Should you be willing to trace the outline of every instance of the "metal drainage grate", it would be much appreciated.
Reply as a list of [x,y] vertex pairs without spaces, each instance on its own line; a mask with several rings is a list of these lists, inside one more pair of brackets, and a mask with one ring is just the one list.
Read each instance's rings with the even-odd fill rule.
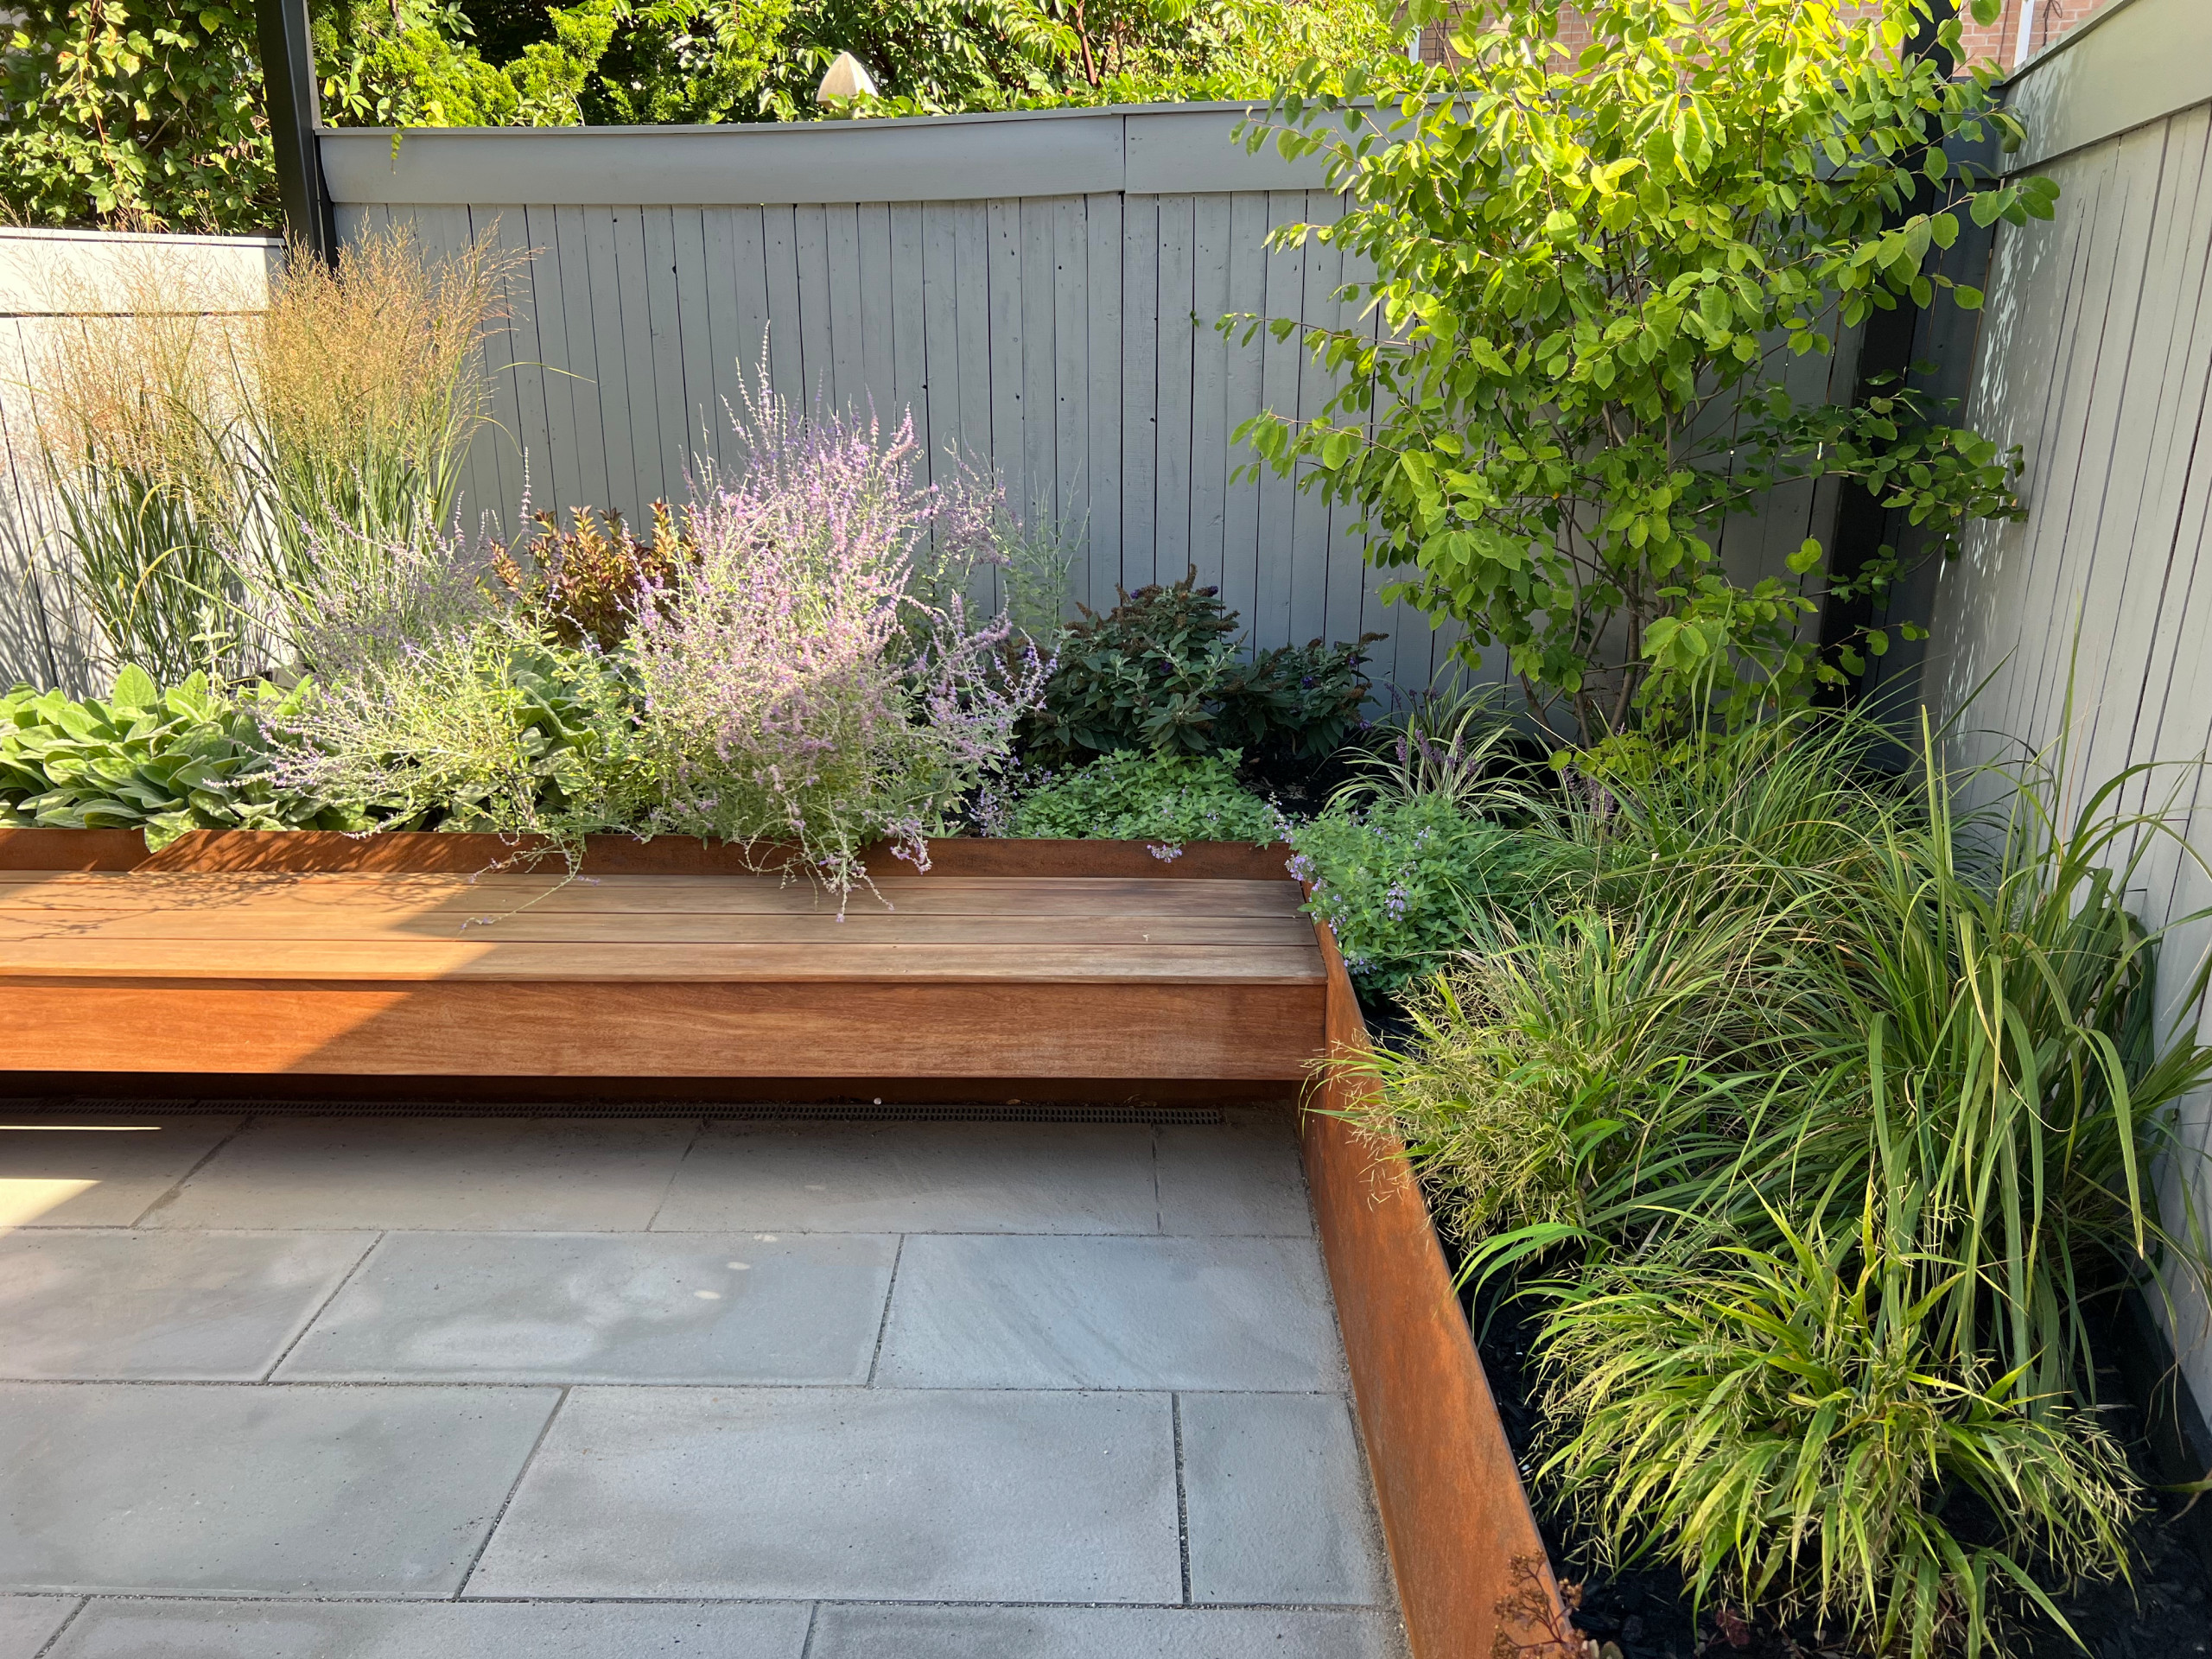
[[1220,1126],[1226,1120],[1218,1107],[1146,1103],[987,1103],[620,1102],[388,1102],[216,1100],[179,1102],[80,1099],[24,1104],[16,1109],[81,1116],[286,1116],[333,1117],[699,1118],[771,1122],[1018,1122],[1204,1127]]

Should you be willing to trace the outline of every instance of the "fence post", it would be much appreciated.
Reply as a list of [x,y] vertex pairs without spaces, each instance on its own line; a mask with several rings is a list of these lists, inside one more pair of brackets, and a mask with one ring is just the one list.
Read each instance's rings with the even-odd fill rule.
[[307,0],[257,0],[259,52],[287,237],[327,263],[335,260],[337,246],[334,217],[321,166],[317,137],[320,106]]

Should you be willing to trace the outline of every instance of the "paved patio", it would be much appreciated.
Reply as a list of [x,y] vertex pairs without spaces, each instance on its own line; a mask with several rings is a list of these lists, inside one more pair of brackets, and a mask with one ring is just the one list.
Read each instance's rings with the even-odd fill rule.
[[1222,1123],[780,1123],[702,1118],[143,1116],[1,1110],[0,1227],[0,1659],[1397,1659],[1405,1652],[1346,1389],[1342,1353],[1287,1115],[1230,1111]]

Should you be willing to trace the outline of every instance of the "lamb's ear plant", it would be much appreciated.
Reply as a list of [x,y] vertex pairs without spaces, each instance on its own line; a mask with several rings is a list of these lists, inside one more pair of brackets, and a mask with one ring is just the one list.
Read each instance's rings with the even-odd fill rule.
[[[1890,639],[1872,628],[1824,658],[1803,630],[1821,594],[1888,591],[1900,568],[1889,549],[1861,569],[1839,570],[1810,539],[1780,569],[1745,582],[1719,557],[1723,524],[1789,480],[1830,477],[1866,487],[1947,552],[1967,519],[2021,516],[2012,484],[2021,461],[1901,385],[1855,406],[1796,393],[1784,370],[1880,309],[1981,300],[1930,258],[1974,224],[2050,216],[2056,187],[2039,177],[1999,180],[1966,152],[1986,137],[2017,143],[2018,122],[1996,105],[1988,66],[1955,76],[1942,55],[1906,51],[1932,0],[1883,0],[1867,8],[1777,0],[1582,0],[1592,43],[1578,54],[1563,46],[1559,0],[1413,0],[1408,22],[1450,20],[1452,57],[1410,92],[1363,104],[1363,77],[1312,65],[1247,131],[1250,143],[1321,158],[1349,209],[1332,223],[1283,226],[1277,246],[1320,241],[1364,272],[1341,293],[1380,318],[1339,329],[1274,320],[1276,338],[1297,336],[1340,388],[1310,421],[1264,412],[1238,429],[1260,461],[1354,510],[1372,562],[1405,572],[1386,593],[1465,626],[1466,660],[1502,645],[1541,718],[1563,706],[1585,742],[1706,702],[1738,719],[1854,673]],[[1958,21],[1937,30],[1945,52],[1961,59]]]

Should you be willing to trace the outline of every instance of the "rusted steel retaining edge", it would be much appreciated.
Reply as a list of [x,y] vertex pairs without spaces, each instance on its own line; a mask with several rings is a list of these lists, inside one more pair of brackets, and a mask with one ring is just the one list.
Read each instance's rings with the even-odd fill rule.
[[1587,1646],[1570,1625],[1432,1221],[1402,1144],[1363,1131],[1339,1115],[1363,1103],[1372,1088],[1356,1064],[1370,1052],[1356,995],[1327,926],[1316,923],[1328,970],[1325,1010],[1329,1063],[1311,1087],[1300,1120],[1304,1159],[1353,1382],[1357,1413],[1414,1659],[1580,1659]]

